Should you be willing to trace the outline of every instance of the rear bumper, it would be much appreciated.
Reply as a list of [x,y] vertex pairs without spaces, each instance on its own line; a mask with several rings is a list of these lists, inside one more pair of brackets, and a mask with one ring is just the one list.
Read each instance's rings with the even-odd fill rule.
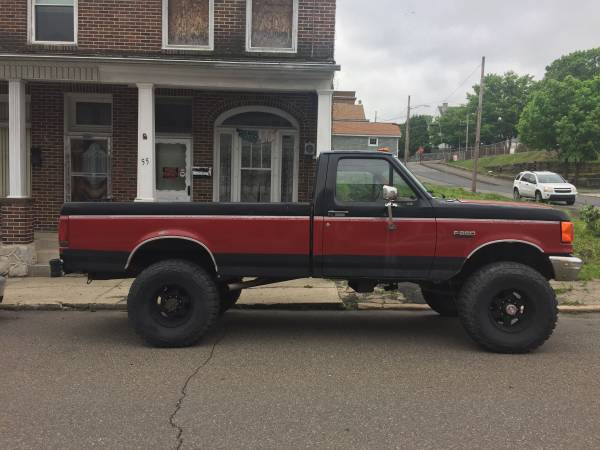
[[550,261],[554,270],[554,279],[557,281],[576,281],[579,273],[583,265],[583,261],[581,259],[574,257],[567,257],[551,256]]

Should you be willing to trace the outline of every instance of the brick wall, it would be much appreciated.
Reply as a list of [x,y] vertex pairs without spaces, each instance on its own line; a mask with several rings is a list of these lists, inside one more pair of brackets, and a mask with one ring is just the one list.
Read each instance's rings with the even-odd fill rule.
[[[41,53],[59,52],[86,55],[136,55],[172,57],[179,57],[187,52],[168,50],[162,50],[162,0],[79,0],[78,46],[54,47],[27,44],[27,0],[0,0],[0,50],[12,52]],[[248,54],[245,50],[246,0],[215,0],[214,9],[215,18],[214,35],[215,48],[213,52],[192,52],[188,54],[195,58],[211,58],[215,57],[254,59],[276,58],[332,61],[334,56],[336,0],[299,0],[298,29],[298,54]]]
[[52,230],[56,228],[59,210],[65,199],[64,181],[65,153],[64,130],[64,103],[65,93],[96,93],[113,95],[112,184],[112,194],[115,201],[133,201],[136,195],[137,165],[137,89],[122,86],[100,85],[39,83],[30,83],[30,90],[32,109],[32,146],[39,146],[42,150],[42,167],[32,169],[32,197],[34,201],[35,223],[36,230]]
[[[112,193],[114,201],[132,201],[136,198],[137,182],[137,89],[124,86],[46,83],[29,83],[32,106],[32,146],[39,146],[42,150],[42,167],[32,170],[32,196],[36,230],[52,230],[56,228],[59,212],[64,200],[64,148],[64,98],[66,93],[88,93],[113,94],[112,175]],[[213,166],[214,132],[214,122],[221,113],[240,106],[270,106],[284,110],[296,118],[300,125],[299,201],[309,201],[311,193],[315,162],[312,158],[303,156],[304,142],[316,142],[317,124],[317,94],[276,94],[242,93],[160,89],[156,94],[193,97],[193,166]],[[193,182],[193,201],[212,201],[212,178],[196,178]]]
[[34,213],[30,199],[2,199],[0,202],[0,217],[1,240],[3,244],[28,244],[33,242],[34,234]]

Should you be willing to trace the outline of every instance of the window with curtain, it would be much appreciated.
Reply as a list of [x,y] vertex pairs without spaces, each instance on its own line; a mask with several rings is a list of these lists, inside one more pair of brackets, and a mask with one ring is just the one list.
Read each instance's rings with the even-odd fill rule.
[[297,12],[297,0],[249,0],[249,30],[248,37],[250,41],[249,46],[249,50],[283,50],[290,51],[295,50],[295,42],[296,28],[295,19]]
[[164,12],[166,20],[166,46],[201,48],[209,48],[212,44],[211,34],[212,28],[212,4],[213,0],[163,0],[165,4]]
[[33,30],[33,40],[40,42],[50,42],[71,43],[75,43],[75,14],[76,0],[32,0],[32,18],[34,23]]

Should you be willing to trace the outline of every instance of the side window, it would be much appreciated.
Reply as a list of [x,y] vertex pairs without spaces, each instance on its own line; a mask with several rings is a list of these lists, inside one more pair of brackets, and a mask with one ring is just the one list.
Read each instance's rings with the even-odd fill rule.
[[378,159],[359,159],[346,158],[339,160],[336,175],[336,201],[344,203],[383,203],[383,185],[395,186],[398,191],[398,201],[410,202],[416,200],[416,196],[412,190],[390,164],[386,160]]

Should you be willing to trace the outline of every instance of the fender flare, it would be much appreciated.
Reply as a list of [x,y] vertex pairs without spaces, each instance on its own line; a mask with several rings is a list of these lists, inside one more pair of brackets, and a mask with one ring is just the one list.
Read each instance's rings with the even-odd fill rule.
[[146,244],[160,240],[170,239],[183,240],[195,243],[204,249],[209,255],[211,259],[216,273],[218,273],[218,268],[216,260],[213,254],[205,244],[195,239],[188,237],[184,236],[172,235],[167,236],[158,236],[147,239],[138,244],[130,253],[125,266],[125,270],[128,270],[132,260],[136,253]]

